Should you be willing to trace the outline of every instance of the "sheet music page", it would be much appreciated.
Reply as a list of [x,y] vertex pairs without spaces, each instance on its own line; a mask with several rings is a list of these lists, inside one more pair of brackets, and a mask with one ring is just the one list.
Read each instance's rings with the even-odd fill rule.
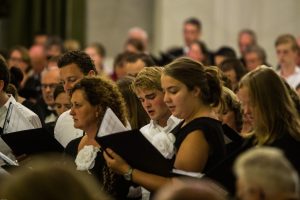
[[125,127],[115,114],[110,108],[107,108],[100,126],[97,136],[100,137],[115,133],[120,132],[126,131],[130,130],[130,127]]
[[35,128],[17,107],[13,104],[11,104],[12,108],[11,109],[11,113],[8,119],[6,119],[5,127],[4,128],[3,133],[7,133],[24,130],[33,129]]
[[190,172],[177,169],[173,169],[172,172],[175,174],[188,176],[192,177],[199,178],[203,177],[205,174],[198,172]]

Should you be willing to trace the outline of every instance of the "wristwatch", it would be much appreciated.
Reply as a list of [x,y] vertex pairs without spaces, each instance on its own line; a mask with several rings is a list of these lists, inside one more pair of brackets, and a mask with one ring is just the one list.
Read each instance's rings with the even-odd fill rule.
[[129,181],[133,180],[132,179],[133,168],[131,167],[130,166],[128,172],[126,172],[123,176],[125,180]]

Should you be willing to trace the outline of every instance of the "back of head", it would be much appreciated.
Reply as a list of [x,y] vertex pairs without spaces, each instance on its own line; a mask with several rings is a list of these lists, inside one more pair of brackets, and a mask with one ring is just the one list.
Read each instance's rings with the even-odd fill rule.
[[[47,52],[47,56],[49,56],[49,58],[53,56],[58,56],[63,53],[65,52],[64,45],[63,46],[63,41],[59,36],[51,35],[53,36],[49,36],[45,44],[45,49]],[[53,49],[51,48],[56,47]],[[54,50],[56,51],[53,51]]]
[[155,63],[152,58],[148,55],[144,53],[129,53],[127,57],[125,55],[124,61],[128,63],[134,63],[138,61],[139,60],[141,60],[145,65],[145,67],[155,66]]
[[215,56],[223,56],[227,58],[237,58],[236,54],[233,48],[225,46],[224,46],[220,48],[215,52]]
[[171,77],[181,82],[186,85],[189,90],[193,90],[196,86],[201,90],[201,94],[200,98],[203,104],[213,106],[217,106],[220,102],[222,91],[221,82],[219,79],[220,75],[217,67],[208,66],[210,67],[205,67],[200,63],[191,59],[182,57],[177,59],[166,66],[163,72],[163,74]]
[[101,191],[101,188],[91,176],[87,176],[86,174],[77,172],[74,168],[70,166],[71,164],[65,160],[63,164],[56,161],[60,158],[58,157],[47,157],[47,160],[39,158],[31,160],[31,161],[17,171],[14,171],[12,175],[5,180],[1,186],[1,198],[16,200],[41,199],[48,200],[64,200],[68,199],[77,200],[109,200],[108,196]]
[[90,57],[89,55],[82,51],[69,51],[61,56],[58,61],[58,67],[61,68],[71,64],[76,64],[84,75],[88,75],[88,74],[92,69],[96,74],[96,71],[94,63]]
[[5,60],[2,56],[1,54],[0,56],[0,80],[4,81],[3,82],[3,89],[1,89],[5,92],[10,81],[10,77],[9,70],[7,64]]
[[59,94],[64,93],[65,93],[65,92],[64,88],[62,84],[58,84],[55,88],[53,94],[54,101],[56,99]]
[[255,105],[254,115],[255,123],[254,131],[256,135],[259,144],[268,144],[279,138],[285,134],[290,134],[296,139],[300,140],[300,126],[299,117],[296,108],[288,91],[284,83],[277,73],[273,70],[265,66],[261,66],[256,69],[250,72],[243,77],[239,84],[239,88],[246,87],[249,91],[250,100],[253,106]]
[[163,71],[163,68],[161,67],[148,67],[141,70],[136,77],[133,82],[132,85],[133,90],[135,91],[140,88],[141,89],[149,89],[147,90],[155,89],[161,91],[162,91],[161,84],[161,75]]
[[[145,51],[145,47],[141,40],[139,40],[134,38],[130,38],[126,41],[125,45],[125,49],[126,47],[125,51],[136,53],[141,53]],[[130,44],[133,48],[134,46],[134,49],[129,49],[128,47]]]
[[220,113],[218,114],[226,114],[231,111],[234,113],[234,119],[236,131],[239,132],[241,131],[243,122],[242,118],[242,114],[241,105],[235,93],[230,89],[224,86],[222,88],[222,97],[218,112]]
[[191,24],[197,28],[200,33],[202,30],[202,24],[200,20],[194,17],[193,17],[186,19],[184,22],[184,24]]
[[227,199],[226,197],[227,193],[224,189],[215,183],[210,180],[201,180],[183,179],[178,180],[178,181],[165,186],[159,190],[156,194],[154,198],[156,200],[204,200],[202,199],[209,200],[223,200]]
[[266,199],[271,199],[277,196],[277,195],[286,197],[282,199],[295,199],[299,198],[299,177],[296,171],[290,163],[284,156],[283,152],[278,149],[269,147],[252,148],[239,156],[234,165],[234,171],[238,179],[243,187],[241,190],[253,189],[257,188],[261,189]]
[[128,32],[128,39],[137,39],[141,41],[141,43],[142,41],[144,45],[147,45],[148,36],[147,32],[143,29],[139,27],[135,27],[131,28]]
[[17,88],[15,89],[19,89],[21,83],[23,79],[23,75],[22,71],[18,68],[13,66],[14,67],[11,67],[9,71],[10,71],[10,83],[14,85]]
[[80,50],[81,48],[81,46],[78,40],[72,39],[68,39],[64,41],[63,45],[65,50],[68,51],[73,51]]
[[247,73],[246,69],[240,60],[236,58],[229,58],[225,60],[220,64],[220,69],[224,72],[231,70],[234,70],[236,74],[236,77],[237,81],[241,81],[239,80]]

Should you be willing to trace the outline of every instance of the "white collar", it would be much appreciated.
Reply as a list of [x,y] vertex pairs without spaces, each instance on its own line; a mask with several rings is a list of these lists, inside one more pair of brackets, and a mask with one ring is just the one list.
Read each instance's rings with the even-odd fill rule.
[[9,98],[6,103],[5,103],[3,107],[5,107],[7,110],[8,108],[10,104],[10,103],[15,104],[16,102],[16,101],[12,95],[10,94],[8,94]]
[[170,128],[168,127],[173,127],[175,123],[177,125],[181,120],[177,118],[172,115],[168,118],[167,123],[167,125],[163,127],[158,124],[157,121],[151,120],[150,121],[150,126],[153,126],[153,128],[163,129],[164,130]]

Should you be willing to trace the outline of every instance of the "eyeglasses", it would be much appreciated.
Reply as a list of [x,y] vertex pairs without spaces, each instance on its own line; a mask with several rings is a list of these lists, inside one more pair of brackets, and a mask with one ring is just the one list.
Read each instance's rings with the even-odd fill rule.
[[58,84],[41,84],[42,89],[47,89],[49,87],[51,89],[55,89]]

